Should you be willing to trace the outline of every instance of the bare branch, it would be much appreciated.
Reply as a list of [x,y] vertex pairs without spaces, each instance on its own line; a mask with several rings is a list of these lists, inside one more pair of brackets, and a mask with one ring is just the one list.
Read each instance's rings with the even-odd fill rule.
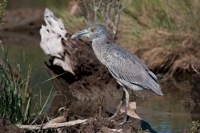
[[93,4],[94,16],[94,22],[97,22],[97,12],[100,8],[102,5],[103,0],[101,0],[98,2],[95,0],[93,0]]
[[[94,18],[93,18],[95,23],[97,22],[98,18],[98,13],[100,14],[102,19],[103,19],[107,29],[112,32],[112,36],[115,41],[117,38],[117,34],[120,17],[120,15],[122,11],[126,6],[127,4],[130,0],[84,0],[78,0],[78,5],[86,12],[91,14],[93,11]],[[87,15],[86,19],[91,22],[89,17]],[[83,14],[86,15],[86,13]]]
[[127,5],[129,1],[130,0],[122,0],[121,5],[120,11],[122,11]]
[[191,64],[192,71],[193,69],[195,73],[196,72],[198,74],[200,74],[200,72],[195,68],[193,64]]
[[90,23],[91,23],[90,18],[90,11],[89,11],[91,7],[90,7],[89,3],[90,5],[90,0],[78,0],[75,2],[77,2],[79,7],[80,7],[81,12],[83,15],[84,17],[85,15],[86,20]]

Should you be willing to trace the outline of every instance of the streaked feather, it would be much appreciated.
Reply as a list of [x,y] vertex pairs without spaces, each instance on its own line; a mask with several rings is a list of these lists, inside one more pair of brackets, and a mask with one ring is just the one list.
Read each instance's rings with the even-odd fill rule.
[[157,93],[157,94],[162,95],[162,92],[160,91],[160,87],[157,82],[157,78],[147,67],[138,57],[121,47],[117,45],[113,44],[104,44],[104,48],[105,52],[101,55],[103,59],[103,64],[106,65],[110,72],[113,76],[115,78],[120,82],[124,82],[121,84],[126,84],[127,87],[133,89],[132,85],[137,85],[142,88],[150,89]]

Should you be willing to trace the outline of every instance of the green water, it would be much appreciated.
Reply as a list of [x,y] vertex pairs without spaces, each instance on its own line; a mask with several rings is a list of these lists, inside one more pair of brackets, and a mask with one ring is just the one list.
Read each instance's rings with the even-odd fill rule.
[[154,96],[151,98],[142,102],[139,106],[138,109],[138,113],[141,118],[150,123],[153,129],[159,132],[172,133],[179,133],[185,129],[187,129],[189,128],[189,124],[192,120],[190,111],[186,109],[183,105],[184,99],[184,93],[186,94],[186,92],[184,92],[183,91],[183,95],[177,94],[178,93],[173,94],[173,92],[166,92],[163,97]]
[[[33,96],[33,101],[34,99],[33,105],[38,108],[42,106],[43,106],[44,103],[49,94],[50,90],[52,89],[53,85],[51,81],[45,82],[44,81],[48,80],[49,76],[45,67],[44,61],[48,61],[48,57],[44,54],[39,45],[40,38],[39,36],[39,32],[35,35],[31,35],[23,33],[11,33],[7,32],[2,34],[4,34],[4,35],[2,39],[3,45],[3,50],[1,47],[0,52],[0,58],[4,58],[6,52],[7,54],[9,63],[11,64],[12,68],[19,70],[20,75],[21,74],[23,80],[27,77],[28,71],[31,71],[31,76],[30,85]],[[21,40],[21,44],[19,39],[18,41],[16,35],[20,36],[23,34],[29,38],[34,38],[33,40],[29,39],[25,40]],[[15,36],[15,39],[13,39],[13,36]]]

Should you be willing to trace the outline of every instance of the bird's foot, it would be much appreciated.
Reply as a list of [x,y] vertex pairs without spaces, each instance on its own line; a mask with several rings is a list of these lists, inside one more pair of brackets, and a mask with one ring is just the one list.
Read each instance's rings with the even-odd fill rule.
[[117,115],[114,115],[108,118],[109,120],[113,120]]
[[124,121],[120,123],[117,125],[122,126],[127,123],[131,123],[131,121]]
[[116,117],[114,116],[115,117],[112,116],[104,119],[108,120],[106,121],[114,121],[112,120]]
[[123,122],[119,123],[120,126],[123,126],[126,122],[127,124],[127,114],[125,114]]
[[115,112],[112,116],[107,118],[107,120],[112,120],[117,116],[118,112]]
[[118,124],[119,126],[123,126],[127,121],[124,121]]

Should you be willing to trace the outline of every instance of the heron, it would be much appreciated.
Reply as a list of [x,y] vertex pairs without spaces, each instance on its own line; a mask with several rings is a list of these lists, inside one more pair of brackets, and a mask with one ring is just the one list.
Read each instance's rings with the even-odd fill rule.
[[114,114],[109,118],[111,119],[115,117],[118,113],[124,100],[125,100],[125,108],[124,119],[122,123],[123,124],[127,122],[127,113],[129,101],[129,94],[127,90],[128,88],[134,91],[136,91],[146,89],[151,90],[157,94],[158,95],[162,96],[163,94],[161,90],[159,83],[158,85],[158,80],[155,74],[151,71],[148,68],[138,57],[122,47],[114,42],[111,38],[111,37],[106,27],[100,24],[90,24],[87,28],[71,36],[71,39],[82,38],[80,37],[85,37],[89,38],[92,42],[92,48],[98,60],[104,65],[105,65],[110,73],[122,87],[123,89],[123,95],[120,102],[118,107]]

